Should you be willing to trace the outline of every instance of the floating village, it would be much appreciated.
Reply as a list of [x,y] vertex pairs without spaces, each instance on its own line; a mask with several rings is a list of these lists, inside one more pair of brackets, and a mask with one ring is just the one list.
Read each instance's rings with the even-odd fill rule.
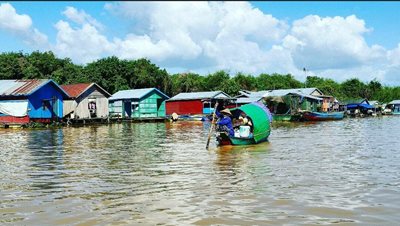
[[227,109],[233,125],[241,124],[237,119],[244,113],[252,124],[250,128],[242,127],[240,132],[247,135],[239,134],[235,130],[233,136],[228,136],[228,132],[217,135],[220,144],[237,144],[258,143],[267,139],[270,131],[270,123],[275,122],[340,120],[346,117],[370,117],[386,115],[400,115],[400,100],[394,100],[385,104],[376,101],[364,99],[347,102],[342,102],[333,96],[326,95],[317,88],[281,89],[277,90],[251,91],[242,90],[235,96],[231,96],[221,91],[179,93],[171,98],[156,88],[148,88],[124,90],[111,94],[95,83],[85,83],[65,85],[60,85],[50,79],[34,79],[32,80],[0,80],[0,128],[31,127],[38,125],[78,125],[94,123],[110,123],[126,121],[136,122],[147,121],[183,120],[210,121],[214,124],[215,114]]

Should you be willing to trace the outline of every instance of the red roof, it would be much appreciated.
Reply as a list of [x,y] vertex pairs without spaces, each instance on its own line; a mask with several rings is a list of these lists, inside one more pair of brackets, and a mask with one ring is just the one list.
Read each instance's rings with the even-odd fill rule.
[[80,84],[63,85],[61,85],[61,87],[70,97],[75,98],[77,97],[89,87],[92,83],[78,83]]

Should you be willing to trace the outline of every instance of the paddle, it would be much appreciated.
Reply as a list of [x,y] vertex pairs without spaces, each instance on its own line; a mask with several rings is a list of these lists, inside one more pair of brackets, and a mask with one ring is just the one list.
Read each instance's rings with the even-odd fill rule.
[[206,147],[206,149],[208,149],[210,141],[211,135],[214,125],[215,114],[218,104],[218,102],[217,102],[214,107],[214,111],[212,116],[212,120],[208,136]]

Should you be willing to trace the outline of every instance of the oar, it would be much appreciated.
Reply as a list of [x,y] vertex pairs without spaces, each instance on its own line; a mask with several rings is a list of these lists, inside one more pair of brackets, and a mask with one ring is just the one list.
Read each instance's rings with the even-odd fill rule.
[[211,135],[214,125],[215,114],[218,104],[218,102],[217,102],[214,107],[214,111],[212,116],[212,120],[208,136],[206,147],[206,149],[208,149],[210,141]]

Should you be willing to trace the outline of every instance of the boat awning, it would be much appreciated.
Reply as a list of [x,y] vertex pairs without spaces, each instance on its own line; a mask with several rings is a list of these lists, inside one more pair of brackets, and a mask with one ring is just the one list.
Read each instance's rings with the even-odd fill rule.
[[237,109],[239,109],[244,112],[251,118],[254,128],[253,134],[255,142],[256,141],[257,142],[265,138],[269,135],[270,131],[270,117],[271,117],[267,108],[260,103],[258,102],[253,102],[253,103],[242,105],[242,106]]
[[374,106],[367,104],[348,104],[347,106],[347,110],[348,109],[363,108],[366,109],[373,109],[374,107]]

